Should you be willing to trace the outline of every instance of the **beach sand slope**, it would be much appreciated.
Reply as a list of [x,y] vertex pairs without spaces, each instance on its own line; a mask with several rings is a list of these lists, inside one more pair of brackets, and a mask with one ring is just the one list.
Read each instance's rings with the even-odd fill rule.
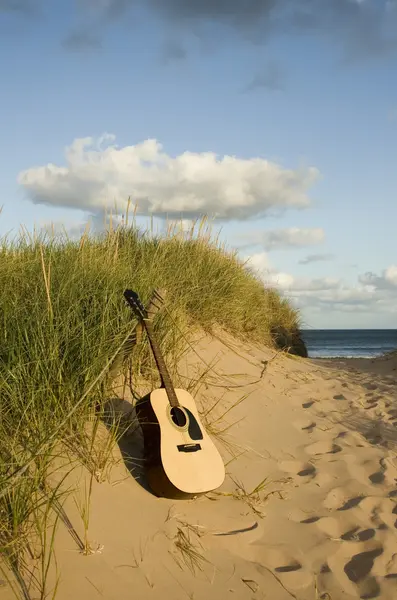
[[[223,334],[221,338],[202,337],[180,365],[181,377],[194,378],[206,365],[213,365],[196,397],[226,465],[227,477],[221,489],[195,500],[177,501],[156,498],[144,487],[139,430],[125,436],[109,481],[93,484],[88,536],[93,552],[89,557],[81,554],[63,524],[59,523],[55,546],[59,579],[58,600],[114,600],[171,598],[177,600],[253,599],[282,600],[341,600],[357,598],[397,598],[397,358],[372,362],[320,361],[291,358],[272,350],[241,343]],[[82,520],[74,498],[70,496],[64,505],[81,538],[85,535]],[[11,597],[7,586],[0,588],[0,600]],[[80,499],[85,487],[80,483]],[[54,585],[55,570],[50,576]],[[118,401],[126,405],[129,398]]]

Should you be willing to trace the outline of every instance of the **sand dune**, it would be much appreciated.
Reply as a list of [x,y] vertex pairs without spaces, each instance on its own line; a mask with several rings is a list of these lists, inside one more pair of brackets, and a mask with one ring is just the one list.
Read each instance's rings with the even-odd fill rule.
[[[217,492],[195,500],[175,501],[154,498],[146,489],[141,463],[139,431],[133,431],[122,440],[119,464],[113,468],[109,481],[99,484],[94,481],[88,535],[94,554],[83,556],[63,525],[59,525],[56,543],[57,568],[60,579],[57,599],[146,599],[163,598],[204,600],[223,598],[283,600],[338,600],[354,598],[397,598],[397,358],[358,362],[327,362],[289,358],[270,349],[249,346],[223,335],[221,339],[201,338],[180,366],[180,380],[203,368],[202,360],[214,367],[196,396],[204,412],[217,403],[205,418],[227,465],[227,480]],[[81,514],[70,496],[64,505],[80,536],[84,536]],[[127,413],[133,411],[128,396],[114,402]],[[9,598],[9,589],[0,587],[0,599]],[[81,499],[85,485],[80,484]]]

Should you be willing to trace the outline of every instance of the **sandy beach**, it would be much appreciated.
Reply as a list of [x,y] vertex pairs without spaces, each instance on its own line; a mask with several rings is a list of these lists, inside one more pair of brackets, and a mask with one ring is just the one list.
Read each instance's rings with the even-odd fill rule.
[[[201,337],[179,365],[179,381],[185,384],[207,367],[205,383],[194,392],[205,421],[224,459],[227,472],[225,483],[215,493],[185,502],[155,498],[146,488],[142,467],[140,431],[134,428],[125,436],[108,480],[101,483],[94,481],[87,533],[93,553],[83,557],[63,523],[58,524],[55,546],[57,570],[51,573],[54,586],[58,577],[57,599],[147,599],[162,598],[208,600],[221,598],[288,600],[337,600],[359,598],[395,599],[397,591],[397,355],[374,360],[316,360],[293,358],[268,348],[245,345],[224,334],[218,338]],[[84,499],[84,477],[82,473],[77,492],[63,506],[81,538],[84,534],[81,506]],[[126,414],[134,415],[130,396],[120,388],[118,400],[113,400]],[[0,599],[12,598],[7,586],[0,588]]]

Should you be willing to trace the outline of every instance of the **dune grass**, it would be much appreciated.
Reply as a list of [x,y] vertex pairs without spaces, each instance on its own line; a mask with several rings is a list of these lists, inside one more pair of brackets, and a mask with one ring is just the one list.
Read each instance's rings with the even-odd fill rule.
[[[0,240],[0,535],[1,570],[22,597],[30,598],[27,580],[35,598],[54,597],[57,588],[47,589],[48,562],[52,556],[53,535],[61,514],[59,504],[65,492],[55,475],[60,459],[72,469],[75,464],[83,465],[99,482],[118,435],[116,428],[110,431],[104,450],[97,450],[98,424],[104,412],[110,365],[133,328],[134,320],[123,299],[123,290],[128,287],[138,291],[145,303],[155,287],[167,289],[167,309],[155,322],[157,336],[169,362],[176,361],[185,337],[197,327],[209,332],[215,325],[238,337],[270,344],[270,328],[280,324],[288,329],[297,325],[298,315],[288,302],[272,289],[265,289],[260,279],[213,238],[205,218],[183,236],[171,229],[162,237],[138,230],[135,226],[111,229],[96,238],[86,233],[76,242],[65,236],[30,236],[25,233],[13,242]],[[149,352],[147,343],[136,356],[131,370],[140,374],[148,362]],[[32,553],[32,539],[39,549]]]

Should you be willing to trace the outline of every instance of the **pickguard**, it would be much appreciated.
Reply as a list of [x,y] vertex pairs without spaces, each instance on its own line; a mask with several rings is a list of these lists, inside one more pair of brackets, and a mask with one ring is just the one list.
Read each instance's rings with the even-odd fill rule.
[[201,440],[203,439],[203,435],[200,427],[195,417],[191,411],[187,408],[184,405],[183,408],[186,412],[189,418],[188,433],[191,439],[195,441],[197,440]]

